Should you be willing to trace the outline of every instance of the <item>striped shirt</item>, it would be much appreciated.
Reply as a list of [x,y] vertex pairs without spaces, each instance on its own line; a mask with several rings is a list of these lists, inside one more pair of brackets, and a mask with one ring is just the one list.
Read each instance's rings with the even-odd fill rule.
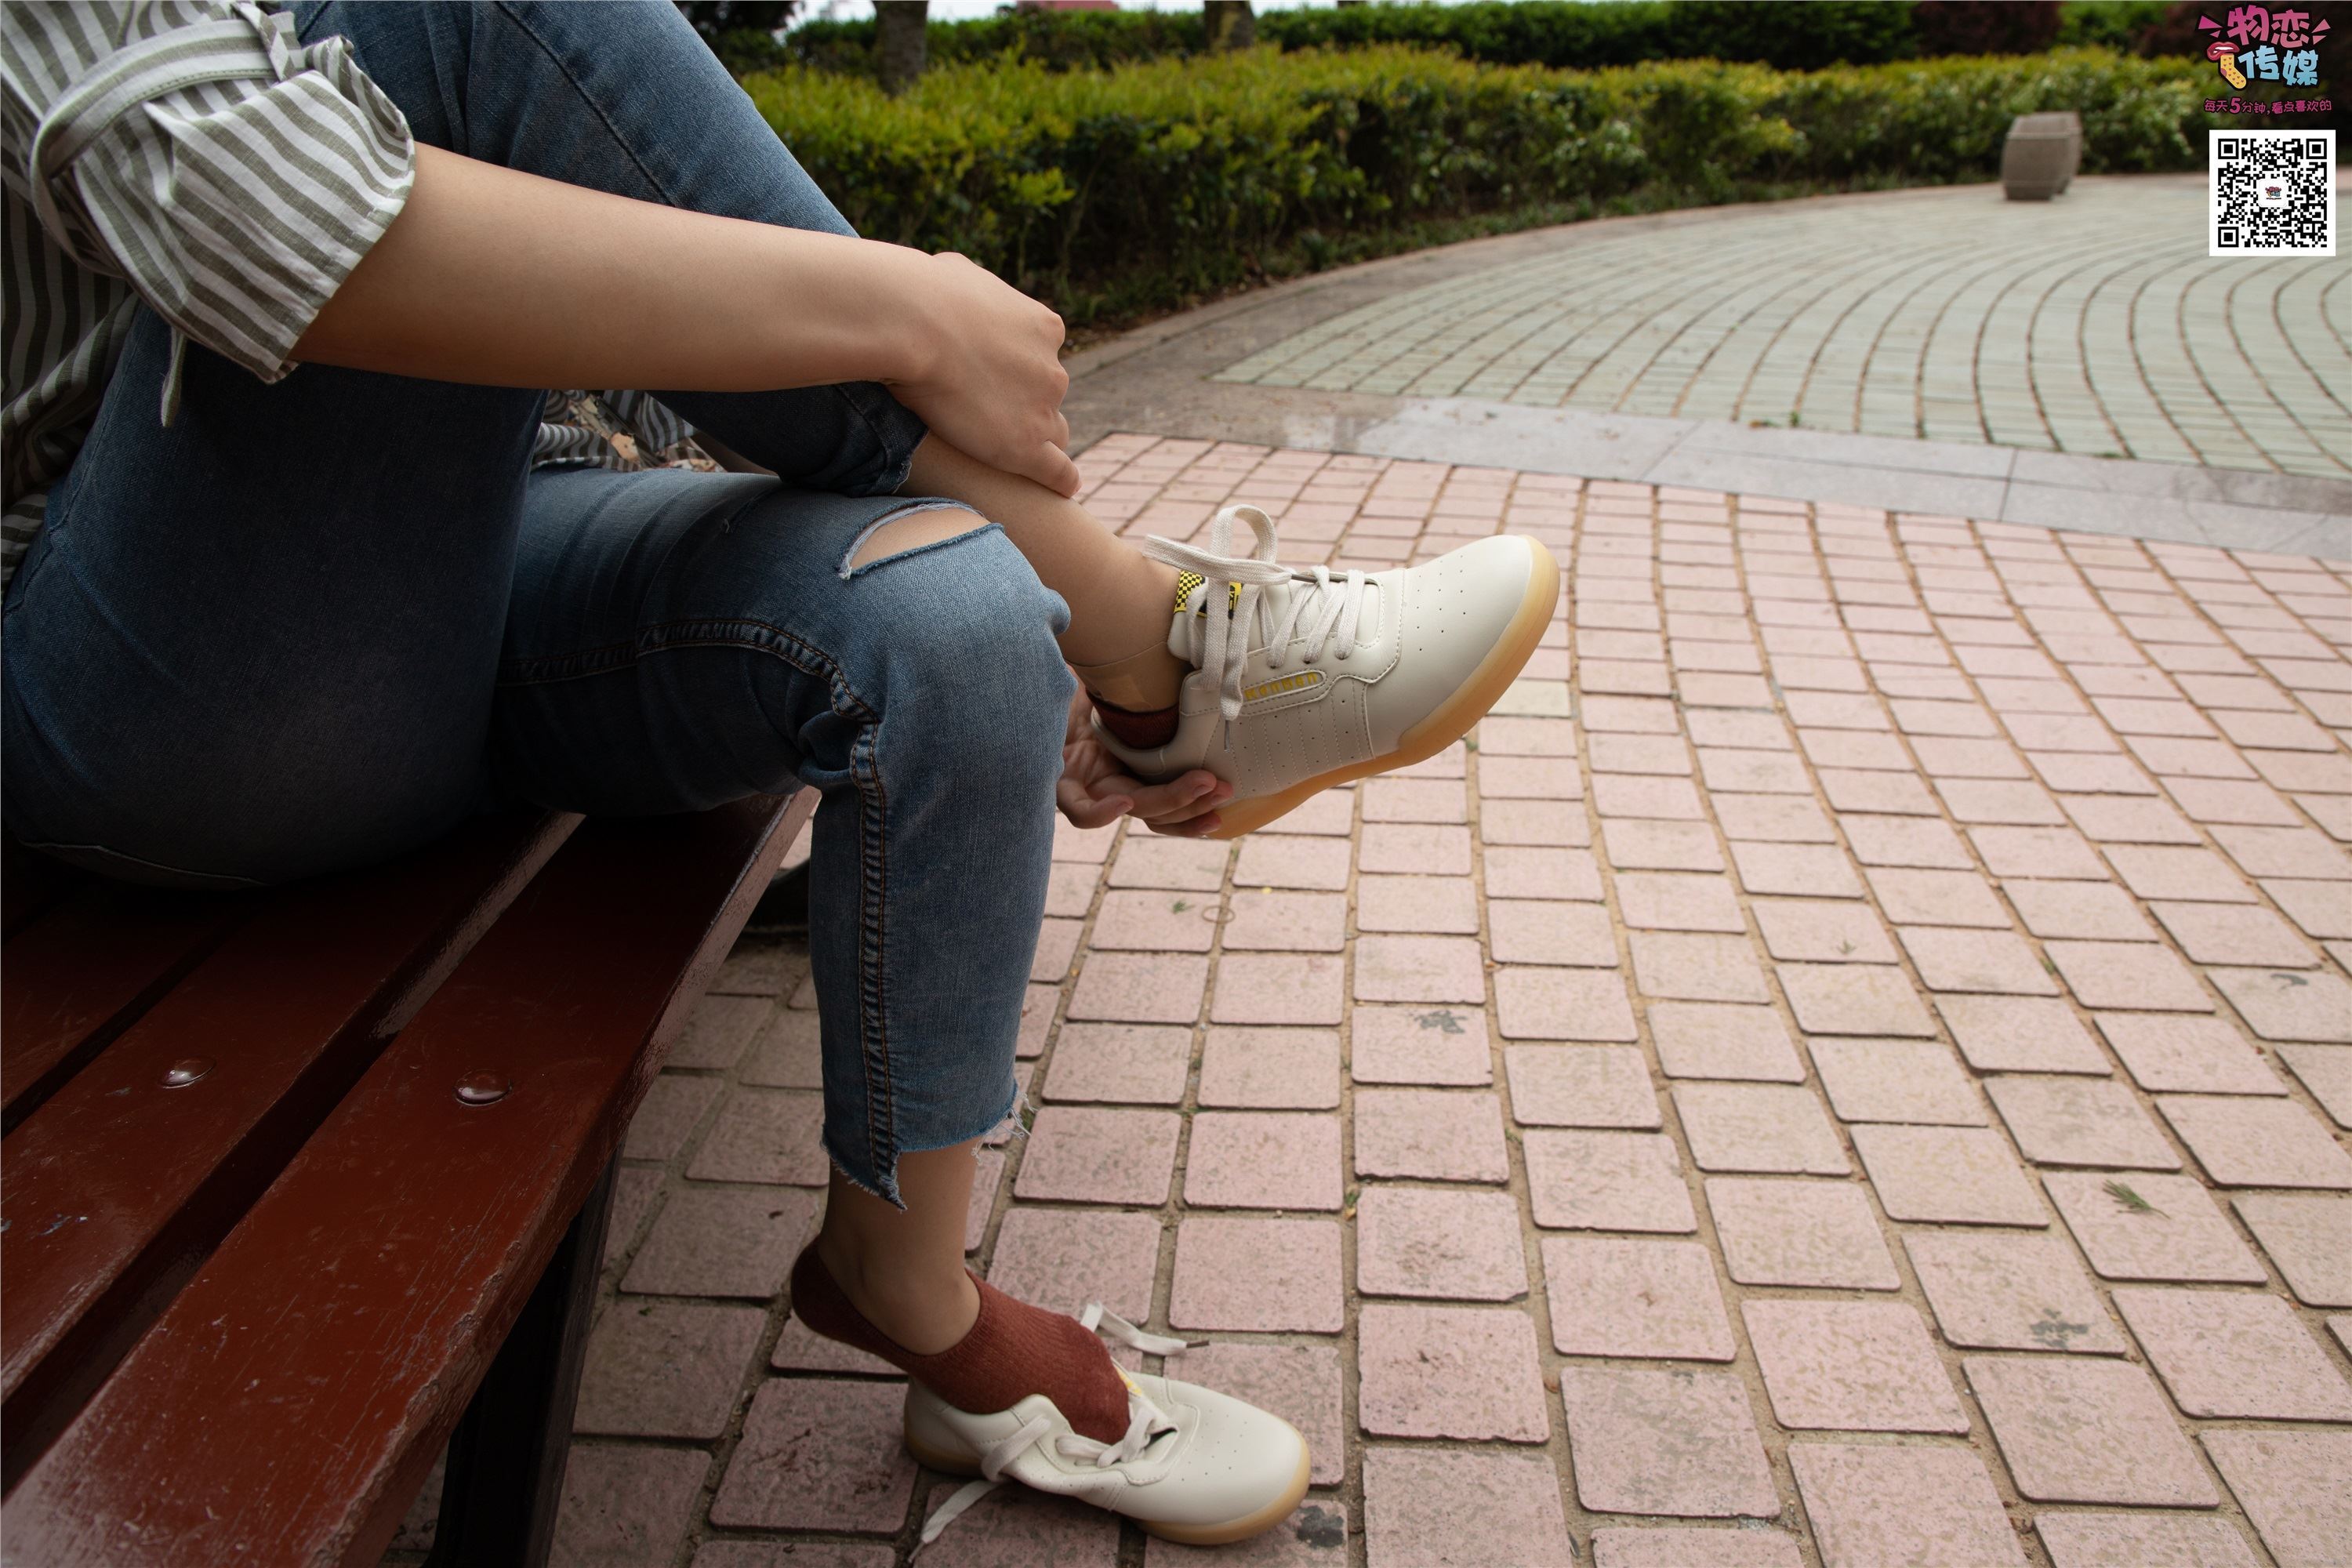
[[[243,0],[8,0],[0,15],[0,288],[5,288],[0,362],[0,586],[12,575],[39,531],[49,489],[67,473],[88,435],[140,303],[153,309],[173,331],[173,353],[157,416],[168,424],[177,409],[182,356],[190,339],[273,383],[296,369],[293,349],[328,300],[402,210],[414,182],[415,147],[405,119],[336,37],[302,47],[289,18]],[[668,410],[643,395],[552,393],[534,460],[637,468],[689,434]]]

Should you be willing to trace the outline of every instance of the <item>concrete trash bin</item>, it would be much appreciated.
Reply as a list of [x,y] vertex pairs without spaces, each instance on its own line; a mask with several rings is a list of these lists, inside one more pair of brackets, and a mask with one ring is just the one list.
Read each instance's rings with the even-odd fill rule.
[[2008,132],[2003,150],[2001,179],[2006,197],[2011,200],[2049,200],[2066,190],[2079,165],[2082,138],[2080,116],[2071,111],[2027,114],[2017,117]]

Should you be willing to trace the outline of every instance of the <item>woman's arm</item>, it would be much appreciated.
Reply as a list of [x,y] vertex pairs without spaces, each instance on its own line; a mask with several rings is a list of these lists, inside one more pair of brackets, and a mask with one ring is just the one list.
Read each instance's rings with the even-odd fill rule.
[[419,145],[414,189],[404,208],[320,311],[296,346],[298,359],[424,378],[488,384],[750,391],[864,380],[883,381],[955,447],[1066,494],[1077,488],[1058,405],[1068,381],[1058,362],[1060,318],[959,256],[929,256],[898,246],[720,217],[612,196]]

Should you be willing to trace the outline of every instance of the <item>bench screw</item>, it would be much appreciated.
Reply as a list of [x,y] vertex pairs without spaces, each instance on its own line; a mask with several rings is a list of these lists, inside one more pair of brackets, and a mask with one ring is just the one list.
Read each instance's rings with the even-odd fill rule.
[[169,1088],[187,1087],[204,1078],[213,1069],[215,1063],[209,1058],[195,1057],[177,1061],[165,1070],[161,1079],[162,1086]]
[[511,1080],[503,1075],[491,1071],[478,1071],[462,1078],[456,1086],[456,1096],[463,1104],[477,1106],[492,1104],[505,1098],[512,1087]]

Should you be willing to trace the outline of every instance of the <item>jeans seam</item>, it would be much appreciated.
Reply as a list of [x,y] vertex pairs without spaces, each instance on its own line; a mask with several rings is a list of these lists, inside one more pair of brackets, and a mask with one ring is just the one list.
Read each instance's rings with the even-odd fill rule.
[[538,32],[509,0],[498,0],[497,9],[538,47],[571,87],[583,106],[605,127],[613,142],[652,188],[657,192],[664,205],[679,205],[667,184],[655,174],[577,77],[561,52]]

